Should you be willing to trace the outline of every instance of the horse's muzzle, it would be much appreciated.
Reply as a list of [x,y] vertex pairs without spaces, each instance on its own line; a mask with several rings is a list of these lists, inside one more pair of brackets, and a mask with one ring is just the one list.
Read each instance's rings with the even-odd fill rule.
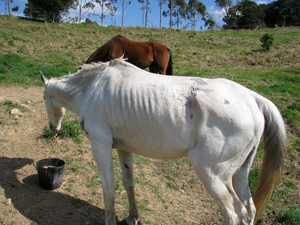
[[61,125],[57,126],[52,125],[54,124],[49,123],[50,129],[53,131],[59,131],[61,129]]

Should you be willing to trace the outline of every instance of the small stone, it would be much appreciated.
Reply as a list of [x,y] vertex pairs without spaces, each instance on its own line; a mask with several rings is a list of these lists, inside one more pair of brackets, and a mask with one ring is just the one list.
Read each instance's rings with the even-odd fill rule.
[[11,198],[9,198],[7,199],[5,204],[7,205],[11,205]]
[[19,109],[15,108],[11,110],[10,111],[9,113],[13,115],[20,115],[18,116],[22,115],[21,116],[23,115],[21,111]]

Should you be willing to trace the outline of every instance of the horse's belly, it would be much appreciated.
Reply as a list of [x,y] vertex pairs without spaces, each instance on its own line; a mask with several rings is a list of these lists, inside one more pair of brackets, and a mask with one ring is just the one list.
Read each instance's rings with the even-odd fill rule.
[[132,152],[136,154],[142,155],[146,157],[158,159],[172,159],[186,157],[188,153],[189,149],[189,144],[181,141],[164,137],[156,138],[140,138],[136,136],[135,137],[131,136],[130,138],[125,136],[116,138],[113,139],[113,148],[121,149],[127,151]]

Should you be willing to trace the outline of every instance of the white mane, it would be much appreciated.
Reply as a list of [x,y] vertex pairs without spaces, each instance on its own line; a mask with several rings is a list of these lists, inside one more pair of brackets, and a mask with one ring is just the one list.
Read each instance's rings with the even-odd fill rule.
[[102,70],[103,72],[112,64],[126,62],[127,58],[123,58],[123,55],[122,57],[115,59],[112,60],[107,62],[100,62],[94,63],[94,62],[90,64],[83,64],[78,72],[81,71],[90,71],[98,69],[104,69]]
[[[105,62],[100,62],[89,64],[83,64],[79,70],[73,74],[71,74],[59,77],[52,79],[50,79],[52,85],[51,92],[53,93],[57,92],[56,89],[58,86],[55,84],[60,83],[60,85],[64,84],[64,88],[70,93],[74,93],[78,92],[79,89],[84,90],[86,90],[92,81],[97,77],[102,74],[106,72],[107,69],[111,66],[117,65],[119,64],[132,65],[132,64],[125,62],[126,58],[120,57],[122,58],[115,59],[111,61]],[[48,90],[50,91],[50,87]]]

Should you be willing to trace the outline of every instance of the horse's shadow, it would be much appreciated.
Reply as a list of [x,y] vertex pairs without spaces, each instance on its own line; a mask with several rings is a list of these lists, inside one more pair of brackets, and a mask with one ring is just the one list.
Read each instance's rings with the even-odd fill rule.
[[81,224],[105,224],[105,214],[104,210],[94,206],[87,202],[70,196],[65,194],[41,189],[38,184],[38,179],[37,175],[32,175],[25,178],[20,182],[17,178],[17,170],[22,168],[28,164],[32,164],[34,160],[26,158],[10,158],[2,157],[0,160],[0,186],[4,189],[6,198],[11,200],[11,204],[24,216],[30,220],[35,222],[40,225],[46,224],[49,225],[53,224],[58,225],[62,224],[65,225],[70,224],[74,225]]

